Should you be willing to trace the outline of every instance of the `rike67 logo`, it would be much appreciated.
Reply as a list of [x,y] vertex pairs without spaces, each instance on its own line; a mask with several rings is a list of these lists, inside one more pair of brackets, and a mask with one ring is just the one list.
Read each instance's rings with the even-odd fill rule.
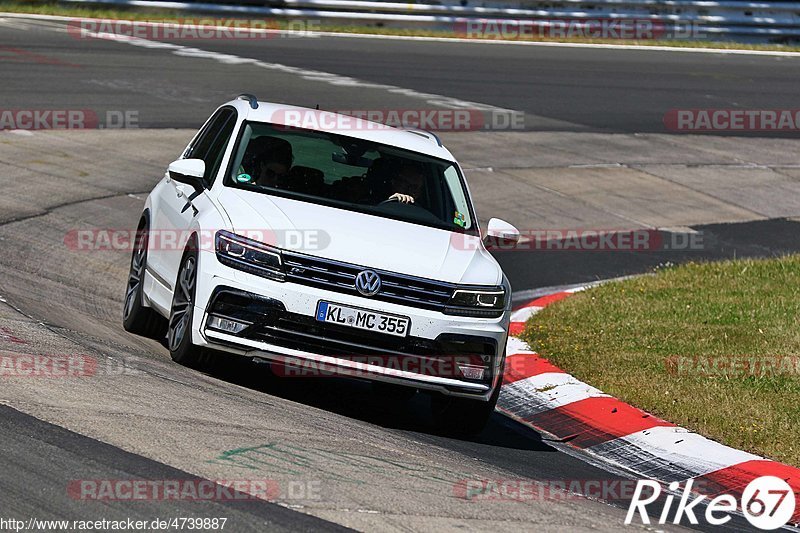
[[[698,525],[699,506],[702,502],[705,507],[704,517],[707,524],[718,526],[726,524],[731,518],[731,514],[740,512],[752,526],[762,530],[773,530],[781,528],[790,522],[795,513],[796,499],[792,487],[783,479],[773,476],[762,476],[751,481],[745,488],[739,501],[731,494],[721,494],[709,500],[708,496],[692,493],[693,480],[688,480],[679,494],[668,494],[664,497],[662,510],[656,522],[662,526],[669,521],[678,525],[684,517],[693,525]],[[629,507],[624,524],[631,524],[637,511],[643,524],[651,524],[651,519],[647,506],[658,501],[661,495],[661,484],[651,480],[639,480]],[[679,482],[669,483],[669,491],[676,492],[681,490]]]

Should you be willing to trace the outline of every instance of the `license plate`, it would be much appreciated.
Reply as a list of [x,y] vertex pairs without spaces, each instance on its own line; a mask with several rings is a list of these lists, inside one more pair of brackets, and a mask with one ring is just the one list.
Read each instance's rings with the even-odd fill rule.
[[401,337],[407,336],[410,325],[410,318],[392,315],[320,301],[317,308],[316,320],[321,322],[332,323],[364,330],[373,331]]

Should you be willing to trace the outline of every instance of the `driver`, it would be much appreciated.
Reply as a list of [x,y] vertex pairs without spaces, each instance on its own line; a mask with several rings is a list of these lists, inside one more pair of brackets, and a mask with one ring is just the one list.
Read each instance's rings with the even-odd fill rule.
[[253,140],[248,147],[248,151],[253,153],[251,169],[255,183],[262,186],[275,187],[286,178],[293,162],[292,145],[284,139],[268,136],[262,136]]
[[390,190],[396,191],[390,195],[386,201],[397,201],[401,203],[415,203],[415,199],[419,199],[424,187],[424,175],[419,164],[407,162],[400,167],[399,172],[392,177],[390,183]]

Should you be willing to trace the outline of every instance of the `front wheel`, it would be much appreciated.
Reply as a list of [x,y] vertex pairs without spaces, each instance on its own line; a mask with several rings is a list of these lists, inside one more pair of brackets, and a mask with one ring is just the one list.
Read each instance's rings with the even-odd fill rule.
[[505,363],[505,351],[499,370],[500,379],[488,401],[475,400],[467,398],[453,397],[441,395],[436,395],[432,398],[431,407],[435,424],[446,432],[452,434],[469,436],[481,433],[495,409],[503,382]]
[[167,341],[171,357],[174,361],[185,366],[194,367],[198,366],[201,360],[202,350],[192,343],[192,327],[196,288],[198,260],[197,252],[193,250],[187,250],[182,259],[175,286],[169,320],[167,335]]
[[484,401],[465,398],[437,395],[432,398],[432,412],[435,424],[447,433],[466,436],[478,434],[482,432],[495,409],[499,396],[501,384],[499,383],[488,401]]

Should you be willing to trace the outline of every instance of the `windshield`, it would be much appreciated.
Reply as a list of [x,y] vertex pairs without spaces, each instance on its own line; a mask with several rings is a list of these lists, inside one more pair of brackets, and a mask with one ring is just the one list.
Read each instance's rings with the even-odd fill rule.
[[230,172],[225,181],[226,185],[271,195],[282,196],[459,232],[476,233],[474,217],[460,173],[454,163],[394,147],[326,132],[298,129],[262,123],[249,122],[245,124]]

